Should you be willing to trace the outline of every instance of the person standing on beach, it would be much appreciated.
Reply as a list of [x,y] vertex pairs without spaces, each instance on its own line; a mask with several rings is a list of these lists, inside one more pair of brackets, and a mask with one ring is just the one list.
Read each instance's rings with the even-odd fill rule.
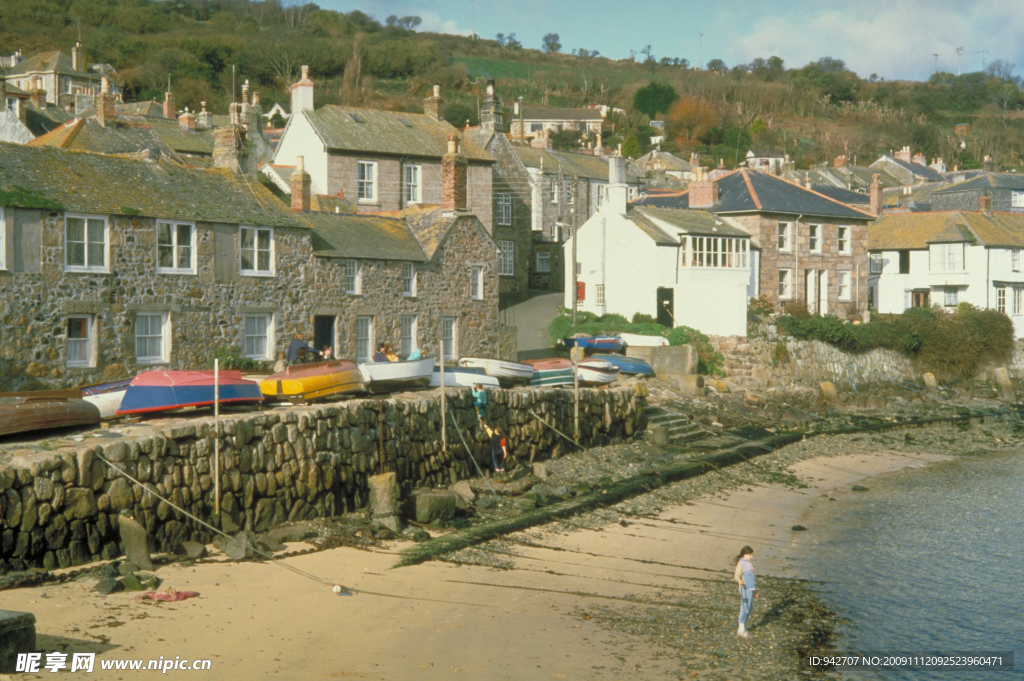
[[749,636],[746,630],[746,625],[752,609],[753,599],[757,597],[754,569],[752,562],[753,556],[753,549],[749,546],[744,546],[737,557],[733,579],[739,586],[741,602],[737,635],[744,638]]

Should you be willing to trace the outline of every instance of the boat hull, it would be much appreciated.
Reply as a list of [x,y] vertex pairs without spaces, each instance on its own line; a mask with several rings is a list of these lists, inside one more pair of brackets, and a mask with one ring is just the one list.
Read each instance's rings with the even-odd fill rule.
[[614,381],[618,376],[620,372],[619,368],[609,362],[602,360],[587,359],[579,363],[578,368],[579,379],[581,384],[589,386],[595,386],[606,385]]
[[[129,385],[117,413],[123,415],[153,413],[189,407],[202,407],[214,405],[214,371],[151,371],[138,374]],[[240,371],[221,371],[219,377],[219,390],[218,401],[222,404],[253,404],[264,400],[258,384],[242,379]]]
[[99,410],[102,418],[112,418],[116,416],[128,386],[132,379],[123,379],[109,383],[86,386],[81,389],[82,399],[96,406]]
[[300,402],[341,397],[347,394],[365,392],[366,388],[362,373],[355,362],[348,360],[333,360],[314,364],[289,366],[285,371],[272,374],[259,382],[260,389],[265,398],[269,400]]
[[647,376],[652,375],[653,371],[650,365],[644,360],[637,358],[614,354],[594,354],[592,358],[606,361],[620,368],[620,374]]
[[580,347],[586,350],[598,350],[615,352],[620,351],[626,346],[621,338],[615,337],[598,336],[596,337],[563,338],[562,342],[566,348]]
[[420,388],[429,386],[435,360],[434,356],[410,361],[361,363],[358,365],[367,388],[371,392],[387,392],[397,390]]
[[525,362],[534,367],[534,373],[530,380],[530,385],[534,387],[555,386],[571,386],[575,384],[572,361],[562,358],[552,358],[550,359],[529,360]]
[[49,397],[1,397],[0,402],[0,435],[51,429],[93,425],[98,424],[101,419],[99,410],[93,405],[79,398]]
[[[444,378],[446,387],[472,387],[479,384],[485,387],[497,388],[501,385],[498,380],[479,369],[473,369],[462,367],[445,367]],[[440,387],[440,367],[434,367],[430,382],[430,387]]]
[[669,345],[669,341],[662,336],[651,336],[627,333],[620,333],[619,337],[627,346],[638,347],[660,347]]
[[531,365],[523,363],[492,359],[467,357],[459,360],[458,366],[472,368],[483,368],[487,374],[496,378],[503,383],[526,383],[532,378],[534,369]]

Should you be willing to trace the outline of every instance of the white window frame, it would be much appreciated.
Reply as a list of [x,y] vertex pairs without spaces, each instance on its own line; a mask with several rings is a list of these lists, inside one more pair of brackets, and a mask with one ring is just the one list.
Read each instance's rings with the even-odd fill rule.
[[958,295],[959,292],[958,287],[952,286],[943,287],[944,291],[944,307],[955,307],[959,304]]
[[[274,276],[275,270],[275,241],[273,228],[262,227],[239,226],[239,273],[244,276]],[[259,265],[259,256],[261,252],[267,253],[268,267],[262,270]],[[269,248],[259,248],[260,233],[267,233]],[[252,233],[253,243],[252,247],[247,249],[243,245],[248,232]],[[246,251],[251,251],[251,268],[246,269],[244,265],[244,259]]]
[[482,300],[484,292],[483,271],[483,266],[471,266],[470,281],[470,298],[474,300]]
[[402,356],[407,356],[418,346],[417,341],[418,322],[417,315],[401,315],[400,320],[400,347],[399,351]]
[[1000,312],[1006,314],[1006,286],[996,287],[996,309]]
[[778,271],[779,276],[778,285],[778,296],[779,300],[791,300],[793,296],[792,290],[793,274],[793,269],[781,268]]
[[[1011,261],[1011,270],[1015,272],[1020,272],[1020,248],[1015,248],[1010,251]],[[0,213],[0,218],[2,218],[2,213]]]
[[500,252],[499,265],[499,276],[514,276],[515,260],[515,242],[510,240],[500,240],[498,243]]
[[[378,203],[378,183],[377,162],[371,161],[357,161],[357,203]],[[369,179],[366,178],[367,170],[369,170]]]
[[538,251],[536,255],[536,271],[539,273],[551,273],[551,256],[550,252],[544,251]]
[[442,361],[453,361],[458,359],[458,317],[442,317],[442,346],[441,351],[442,357]]
[[1024,191],[1011,190],[1011,208],[1024,208]]
[[595,304],[598,306],[605,306],[605,286],[602,284],[596,284],[595,287]]
[[512,195],[509,193],[499,193],[496,199],[497,209],[497,224],[501,226],[510,226],[512,223]]
[[343,261],[345,269],[344,276],[345,292],[349,295],[357,295],[361,294],[362,275],[362,268],[358,260],[352,259]]
[[[157,364],[164,363],[169,360],[170,338],[169,314],[165,312],[138,312],[135,318],[135,347],[136,363],[141,364]],[[140,354],[140,346],[147,340],[159,340],[159,352],[155,354]],[[147,333],[140,335],[139,319],[146,319]],[[157,332],[154,334],[153,319],[157,319]]]
[[[365,363],[372,361],[374,340],[373,325],[373,316],[356,316],[356,361]],[[360,352],[360,344],[365,342],[365,351]]]
[[602,185],[597,187],[595,202],[595,208],[599,209],[602,208],[605,189]]
[[1018,316],[1022,314],[1022,297],[1024,297],[1024,289],[1017,287],[1013,287],[1013,315]]
[[937,272],[960,272],[965,271],[964,262],[964,245],[961,241],[952,243],[947,243],[931,244],[929,248],[930,262],[930,271]]
[[[197,253],[196,234],[195,224],[190,222],[183,222],[158,220],[156,224],[156,252],[157,272],[165,274],[196,274]],[[160,237],[161,225],[169,226],[171,230],[171,243],[169,247],[171,251],[173,267],[160,267],[161,246]],[[182,247],[179,243],[180,228],[187,227],[189,231],[189,264],[187,268],[178,267],[179,257],[179,251]],[[168,248],[165,244],[162,248]]]
[[838,271],[838,300],[843,301],[849,301],[852,299],[851,288],[851,281],[852,279],[850,271]]
[[686,258],[688,250],[690,259],[690,266],[697,267],[722,268],[735,268],[746,269],[748,265],[749,240],[744,238],[689,236],[682,241],[689,241],[689,249],[685,243],[681,243],[681,251],[682,261],[685,267],[687,262]]
[[851,254],[851,229],[847,226],[837,226],[837,249],[840,254]]
[[790,230],[793,223],[787,222],[777,222],[778,236],[778,251],[781,253],[785,253],[792,252],[793,236]]
[[[65,348],[66,354],[66,367],[71,368],[90,368],[95,366],[95,344],[96,340],[95,319],[92,314],[67,314],[65,330],[66,334]],[[72,319],[85,321],[85,338],[71,338],[70,331],[70,323]],[[71,349],[79,344],[84,348],[84,352],[76,352],[75,355],[84,355],[84,359],[72,359]]]
[[406,204],[418,204],[422,203],[422,166],[417,164],[411,164],[404,167],[404,196]]
[[[271,360],[274,346],[273,339],[274,334],[272,313],[255,313],[243,315],[243,356],[258,360]],[[262,320],[264,329],[260,332],[260,320]],[[259,347],[259,342],[262,338],[262,353]],[[250,328],[250,320],[254,322]]]
[[869,255],[869,270],[871,274],[880,274],[883,270],[883,262],[881,253],[873,253]]
[[406,297],[415,297],[417,294],[417,281],[415,263],[402,263],[402,281],[403,285],[402,294]]
[[813,254],[820,254],[822,251],[821,243],[822,245],[822,225],[818,223],[808,224],[808,234],[809,252]]
[[[110,249],[109,226],[109,221],[107,216],[85,214],[65,214],[65,271],[74,272],[109,272]],[[84,264],[80,265],[68,263],[68,257],[70,252],[68,234],[69,220],[83,220],[84,242],[75,242],[84,244],[83,259]],[[103,221],[103,263],[99,265],[91,264],[89,256],[89,221]]]

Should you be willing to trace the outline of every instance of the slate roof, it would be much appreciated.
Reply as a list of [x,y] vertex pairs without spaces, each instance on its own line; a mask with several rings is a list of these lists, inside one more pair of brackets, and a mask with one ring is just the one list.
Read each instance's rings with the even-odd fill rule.
[[407,223],[413,234],[421,246],[428,259],[433,258],[438,248],[451,228],[460,217],[458,214],[451,213],[446,215],[441,209],[414,210],[405,211]]
[[945,187],[934,193],[951,194],[968,191],[985,190],[1024,190],[1024,175],[1013,173],[986,173]]
[[[335,106],[324,106],[319,109],[302,112],[329,149],[338,150],[417,157],[439,158],[447,153],[447,135],[452,134],[462,135],[450,124],[427,115]],[[471,161],[494,162],[494,157],[467,138],[462,143],[463,154]]]
[[304,212],[297,216],[314,229],[313,248],[316,255],[331,258],[344,258],[394,260],[425,262],[428,258],[406,221],[400,218],[354,213]]
[[147,101],[127,103],[119,103],[115,105],[117,113],[131,114],[152,117],[163,117],[163,104],[154,100]]
[[23,102],[21,106],[25,106],[26,120],[26,125],[35,137],[41,136],[74,119],[74,115],[61,107],[49,106],[43,109],[38,109],[33,105]]
[[687,172],[692,169],[689,162],[669,152],[663,151],[651,151],[636,160],[637,165],[651,171],[660,162],[666,171],[681,172]]
[[889,188],[883,189],[883,208],[905,208],[911,211],[925,212],[931,210],[933,194],[940,192],[949,186],[946,181],[940,182],[929,182],[911,186]]
[[957,242],[977,243],[984,246],[1017,248],[1024,247],[1024,215],[1008,213],[990,213],[959,211],[943,212],[902,213],[884,215],[868,228],[868,249],[874,251],[908,249],[926,249],[930,243]]
[[628,206],[627,217],[659,245],[678,245],[680,232],[692,235],[700,235],[749,238],[751,234],[731,224],[727,220],[701,210],[683,210],[667,208]]
[[71,58],[67,55],[59,51],[52,51],[37,54],[24,60],[7,70],[8,78],[37,73],[45,73],[54,72],[65,75],[71,75],[79,77],[86,77],[98,80],[102,77],[96,73],[88,73],[74,70]]
[[[712,180],[718,185],[719,199],[714,205],[706,209],[716,214],[771,213],[799,215],[847,220],[871,220],[873,216],[819,193],[770,174],[746,168],[741,168]],[[689,191],[642,196],[634,201],[634,205],[673,208],[689,208]]]
[[584,108],[569,108],[537,107],[523,106],[523,121],[550,121],[554,122],[561,121],[602,121],[603,117],[598,109]]
[[[514,146],[513,151],[525,167],[539,169],[543,159],[543,171],[545,175],[557,175],[559,167],[561,167],[563,175],[570,178],[574,174],[578,174],[580,178],[607,182],[609,177],[608,160],[604,157],[591,155],[552,151],[521,146]],[[640,173],[633,162],[627,162],[626,167],[626,179],[628,183],[640,183]]]
[[884,159],[897,165],[919,176],[931,181],[939,181],[944,179],[941,173],[930,167],[922,164],[904,161],[888,155],[883,155],[875,164]]
[[281,201],[257,182],[249,181],[227,170],[196,169],[99,154],[66,151],[54,148],[0,143],[0,205],[114,215],[139,215],[149,217],[264,226],[305,226]]
[[870,203],[870,198],[868,194],[863,193],[837,187],[831,184],[825,183],[812,183],[812,190],[829,198],[848,204],[868,206]]

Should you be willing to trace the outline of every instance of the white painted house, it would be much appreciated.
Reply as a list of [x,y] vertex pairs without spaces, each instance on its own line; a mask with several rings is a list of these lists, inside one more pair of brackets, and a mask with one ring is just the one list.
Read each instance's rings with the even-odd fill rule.
[[[583,296],[578,309],[598,314],[617,313],[629,319],[637,312],[656,317],[665,327],[688,326],[713,335],[745,335],[748,288],[756,273],[749,234],[731,220],[699,210],[631,206],[627,203],[624,158],[611,157],[607,195],[598,209],[579,229],[577,251],[578,281],[582,282]],[[565,279],[566,283],[565,306],[572,307],[572,285],[573,241],[571,237],[564,245]]]
[[1024,272],[1021,268],[1021,251],[1024,247],[1024,215],[981,211],[975,212],[962,211],[909,213],[885,215],[869,228],[869,252],[870,256],[869,295],[878,312],[899,314],[911,307],[954,307],[961,303],[968,303],[982,309],[996,309],[1008,315],[1014,324],[1016,337],[1024,336]]

